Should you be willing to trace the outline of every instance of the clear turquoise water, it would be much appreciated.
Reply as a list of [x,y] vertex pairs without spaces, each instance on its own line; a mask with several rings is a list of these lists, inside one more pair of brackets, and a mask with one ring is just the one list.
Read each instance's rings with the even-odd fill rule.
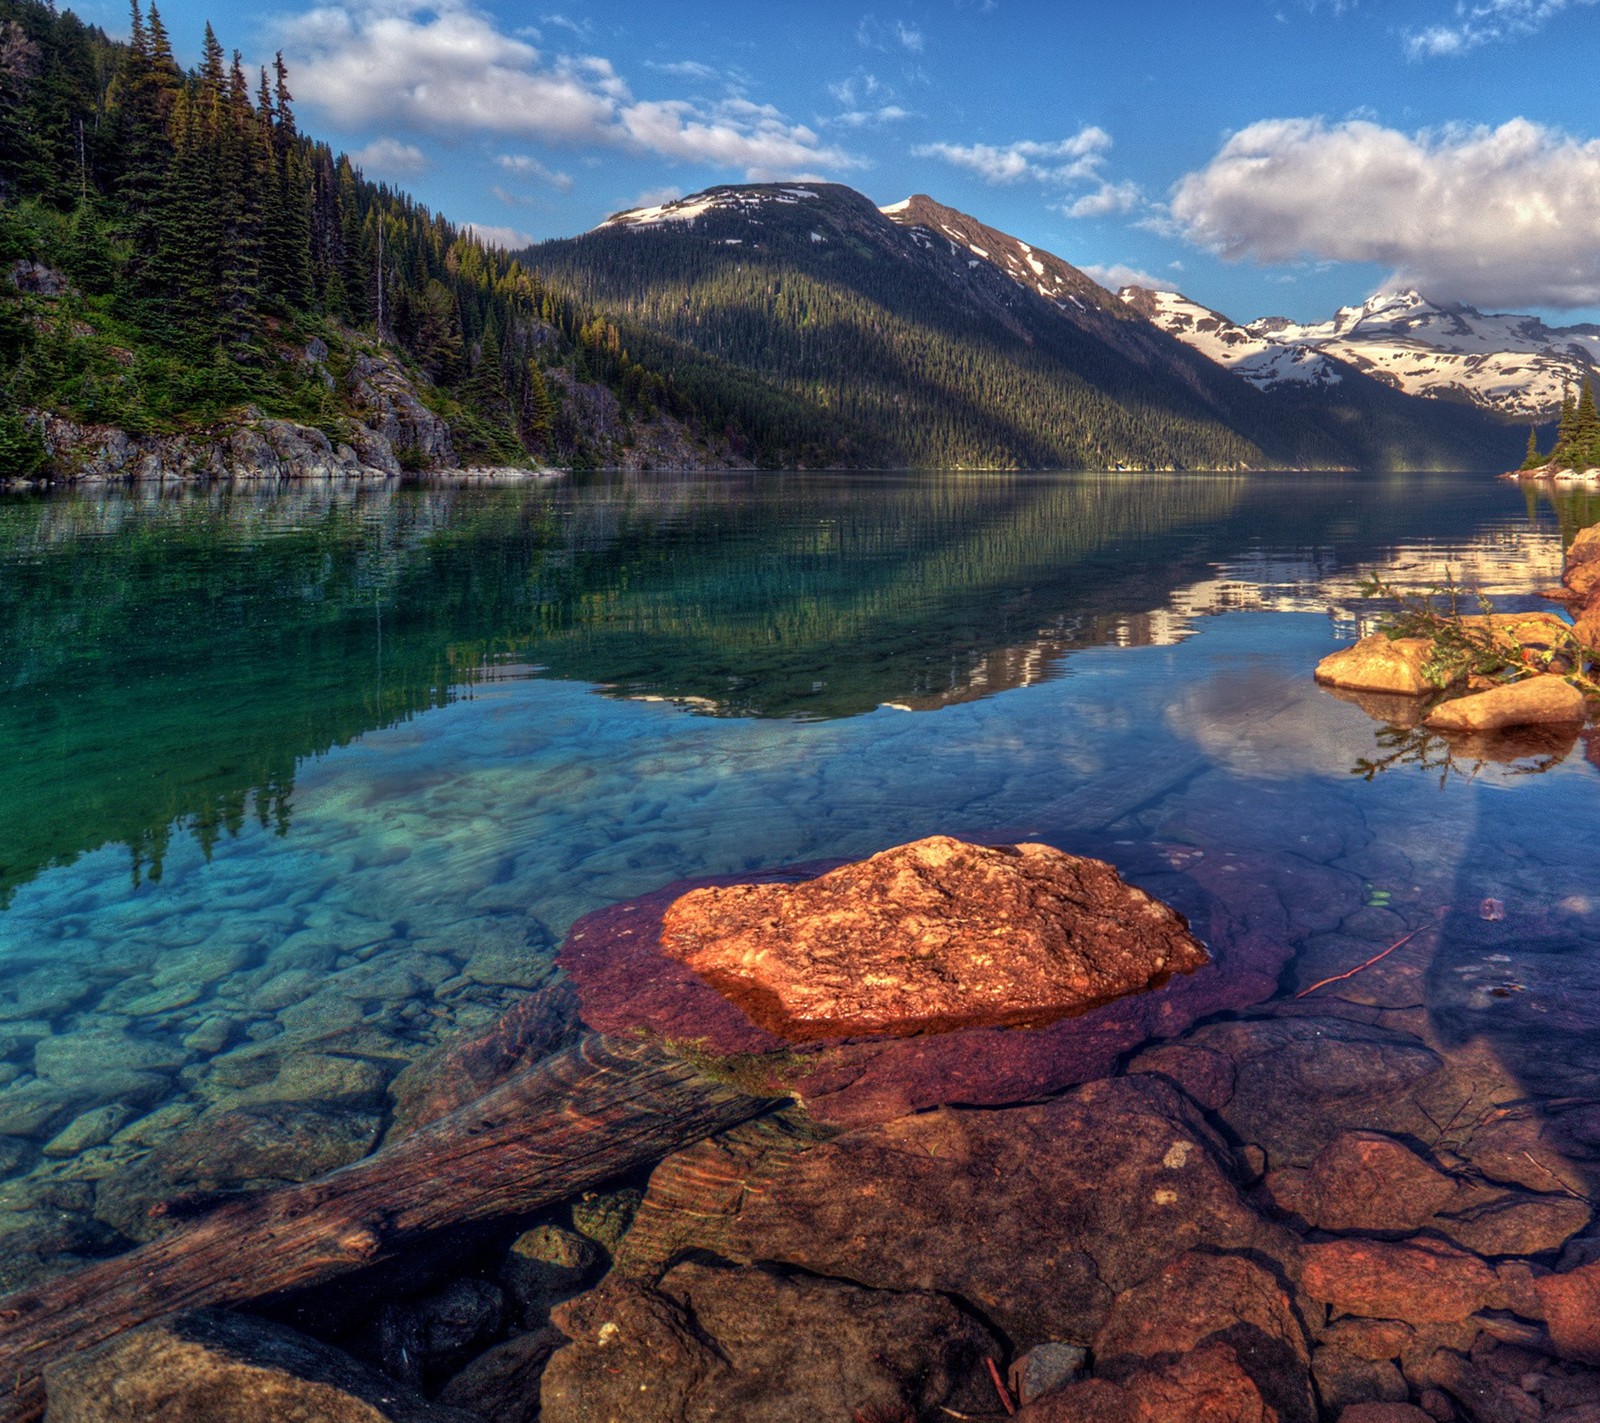
[[[1462,931],[1430,1007],[1513,1037],[1542,1027],[1527,1000],[1486,1006],[1484,982],[1517,973],[1492,954],[1589,950],[1600,931],[1595,769],[1581,741],[1554,766],[1462,762],[1447,776],[1402,764],[1366,780],[1351,769],[1378,752],[1382,723],[1312,685],[1311,666],[1374,615],[1357,590],[1369,571],[1421,588],[1452,572],[1510,610],[1558,580],[1563,537],[1600,514],[1477,478],[772,475],[588,478],[515,488],[382,487],[89,492],[0,502],[0,1084],[0,1230],[36,1231],[51,1199],[80,1214],[166,1130],[292,1079],[295,1059],[331,1052],[396,1066],[455,1028],[490,1019],[531,982],[576,915],[679,878],[869,852],[928,833],[1048,840],[1130,862],[1151,842],[1242,850],[1343,870],[1375,901],[1336,925],[1310,914],[1295,934],[1380,945],[1405,916],[1504,899],[1506,920]],[[116,1125],[90,1146],[39,1153],[65,1126],[109,1105]],[[1588,1030],[1572,1026],[1566,1061],[1587,1072]],[[108,1249],[108,1241],[60,1238],[55,1250]]]

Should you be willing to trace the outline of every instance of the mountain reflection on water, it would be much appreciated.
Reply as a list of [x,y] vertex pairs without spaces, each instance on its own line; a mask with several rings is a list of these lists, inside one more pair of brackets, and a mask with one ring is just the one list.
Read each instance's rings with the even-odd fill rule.
[[[583,477],[554,487],[476,488],[310,485],[281,490],[134,487],[0,502],[0,730],[12,752],[0,772],[0,894],[105,842],[129,846],[135,874],[158,873],[173,828],[185,826],[206,846],[252,817],[285,832],[299,762],[446,703],[486,678],[533,674],[593,683],[609,695],[669,700],[707,714],[748,717],[843,718],[888,705],[923,711],[1059,676],[1066,656],[1082,647],[1164,645],[1189,633],[1197,616],[1236,609],[1327,612],[1356,632],[1361,577],[1375,566],[1400,587],[1428,587],[1448,564],[1463,582],[1498,596],[1558,581],[1561,542],[1532,519],[1506,520],[1504,491],[1478,483],[1431,500],[1428,480],[1361,482],[1330,478],[958,476]],[[1559,512],[1574,528],[1585,518],[1577,491]]]

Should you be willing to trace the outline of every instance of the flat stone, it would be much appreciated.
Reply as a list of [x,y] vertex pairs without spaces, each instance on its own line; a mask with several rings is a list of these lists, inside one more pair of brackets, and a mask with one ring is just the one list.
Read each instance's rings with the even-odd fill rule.
[[1341,1019],[1309,1017],[1248,1019],[1208,1025],[1191,1034],[1188,1042],[1227,1054],[1236,1064],[1235,1091],[1220,1113],[1241,1140],[1262,1146],[1272,1166],[1308,1166],[1340,1131],[1355,1129],[1425,1139],[1438,1128],[1412,1095],[1443,1069],[1442,1059],[1414,1037]]
[[1546,647],[1562,639],[1570,629],[1568,624],[1554,612],[1537,610],[1524,612],[1463,616],[1460,621],[1463,627],[1475,631],[1489,631],[1497,642],[1509,649],[1533,647]]
[[53,1423],[153,1423],[157,1420],[204,1420],[208,1423],[281,1423],[292,1418],[324,1423],[482,1423],[477,1415],[430,1403],[403,1386],[363,1366],[348,1355],[278,1324],[246,1316],[208,1310],[172,1316],[117,1336],[97,1349],[80,1352],[45,1369],[49,1416]]
[[1306,1294],[1340,1312],[1369,1318],[1403,1320],[1413,1323],[1453,1323],[1485,1307],[1497,1292],[1494,1272],[1478,1257],[1439,1243],[1395,1243],[1356,1239],[1307,1244],[1303,1248],[1301,1285]]
[[1515,1193],[1437,1218],[1433,1225],[1444,1235],[1473,1252],[1484,1256],[1532,1256],[1560,1250],[1567,1240],[1587,1227],[1593,1214],[1587,1203],[1566,1195],[1526,1195]]
[[1332,653],[1320,660],[1315,670],[1316,681],[1353,691],[1424,695],[1437,690],[1421,671],[1432,650],[1431,640],[1423,638],[1389,638],[1386,634],[1376,633],[1363,638],[1352,646]]
[[988,847],[932,836],[797,884],[740,885],[690,891],[667,908],[662,931],[662,950],[684,962],[761,1026],[793,1041],[867,1033],[914,1034],[981,1025],[1040,1025],[1151,987],[1209,961],[1178,913],[1123,881],[1110,865],[1040,845]]
[[1308,1171],[1305,1184],[1312,1214],[1306,1216],[1309,1224],[1329,1231],[1412,1231],[1448,1204],[1457,1191],[1453,1181],[1395,1138],[1372,1132],[1343,1132],[1319,1152]]
[[135,1115],[134,1109],[120,1103],[111,1103],[78,1116],[43,1147],[43,1154],[48,1157],[61,1158],[75,1156],[93,1147],[104,1145]]
[[1600,1364],[1600,1261],[1563,1273],[1540,1277],[1534,1281],[1534,1289],[1556,1352],[1560,1357],[1590,1364]]
[[1581,723],[1586,717],[1587,707],[1583,693],[1562,678],[1551,674],[1542,674],[1486,691],[1448,701],[1435,708],[1423,722],[1426,727],[1440,731],[1483,732],[1523,726]]

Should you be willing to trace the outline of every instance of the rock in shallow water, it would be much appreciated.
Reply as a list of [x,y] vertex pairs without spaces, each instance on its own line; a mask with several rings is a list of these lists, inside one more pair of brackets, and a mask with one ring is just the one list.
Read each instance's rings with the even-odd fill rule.
[[1434,709],[1423,724],[1434,730],[1469,732],[1495,731],[1520,726],[1582,723],[1588,709],[1583,694],[1563,678],[1550,674],[1544,674],[1447,702]]
[[834,1280],[686,1263],[669,1272],[655,1289],[620,1279],[557,1309],[554,1322],[574,1341],[554,1355],[543,1374],[541,1423],[680,1423],[684,1419],[736,1418],[743,1423],[811,1423],[823,1419],[846,1419],[876,1408],[886,1417],[927,1416],[947,1402],[968,1413],[982,1396],[984,1357],[999,1359],[1000,1348],[984,1329],[939,1294],[881,1292]]
[[690,891],[666,911],[661,946],[710,982],[758,1024],[793,1041],[860,1033],[909,1034],[987,1024],[1041,1024],[1150,987],[1209,961],[1178,913],[1122,880],[1111,865],[1035,844],[988,847],[932,836],[797,884],[740,885]]
[[1315,677],[1318,682],[1354,691],[1403,694],[1410,696],[1424,695],[1436,690],[1423,673],[1422,668],[1432,650],[1431,640],[1423,638],[1389,638],[1385,633],[1377,633],[1363,638],[1355,644],[1324,657],[1316,666]]
[[290,1419],[319,1423],[481,1423],[478,1415],[427,1403],[421,1396],[368,1369],[344,1353],[277,1324],[220,1311],[198,1311],[157,1321],[52,1366],[46,1373],[50,1423],[284,1423]]

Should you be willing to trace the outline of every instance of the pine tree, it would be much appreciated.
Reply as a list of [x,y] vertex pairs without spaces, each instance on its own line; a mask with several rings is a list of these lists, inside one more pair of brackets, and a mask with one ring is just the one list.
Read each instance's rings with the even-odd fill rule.
[[1571,440],[1572,462],[1577,468],[1584,469],[1600,466],[1600,415],[1597,411],[1594,393],[1590,380],[1586,378],[1583,382],[1574,418]]
[[1524,470],[1529,470],[1541,467],[1546,462],[1538,451],[1536,428],[1530,425],[1525,456],[1520,468]]
[[548,443],[554,428],[556,405],[549,391],[542,367],[536,360],[529,360],[526,365],[527,381],[522,410],[522,426],[524,438],[530,447],[544,448]]
[[1569,387],[1564,389],[1558,425],[1556,442],[1551,454],[1551,463],[1569,463],[1573,462],[1577,412],[1577,405]]

